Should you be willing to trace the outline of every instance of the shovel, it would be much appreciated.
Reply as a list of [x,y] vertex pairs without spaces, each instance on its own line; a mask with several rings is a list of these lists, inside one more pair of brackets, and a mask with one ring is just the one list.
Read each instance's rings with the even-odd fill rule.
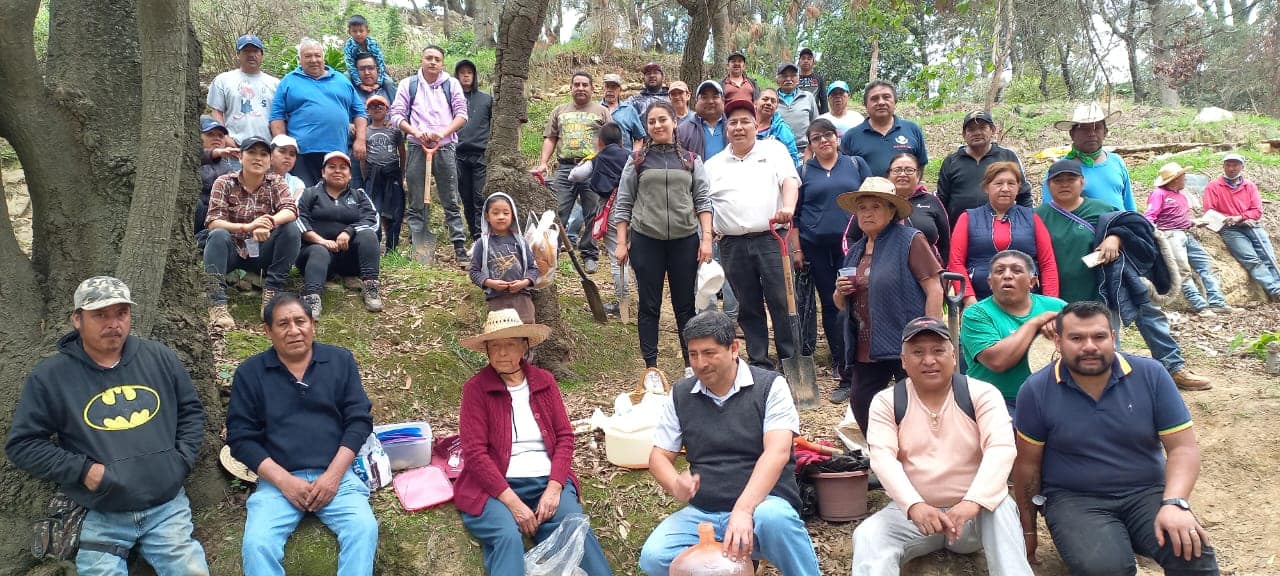
[[803,355],[800,332],[800,321],[797,311],[793,270],[788,245],[793,228],[788,228],[786,236],[780,236],[774,227],[775,222],[770,219],[770,231],[779,244],[783,262],[784,282],[786,289],[788,318],[796,351],[793,357],[781,359],[783,374],[790,385],[796,406],[801,409],[813,409],[819,407],[819,392],[816,377],[816,371],[813,357]]
[[433,158],[437,148],[423,145],[422,148],[425,155],[424,168],[424,227],[422,231],[412,236],[412,248],[414,260],[424,266],[430,266],[434,261],[437,244],[437,239],[430,229],[431,193]]
[[[947,304],[948,326],[953,341],[959,341],[959,333],[961,314],[967,286],[967,279],[965,275],[953,272],[943,272],[940,277],[944,296]],[[953,282],[958,284],[958,291],[953,294],[951,290],[954,286]],[[958,369],[961,358],[961,354],[955,354]]]

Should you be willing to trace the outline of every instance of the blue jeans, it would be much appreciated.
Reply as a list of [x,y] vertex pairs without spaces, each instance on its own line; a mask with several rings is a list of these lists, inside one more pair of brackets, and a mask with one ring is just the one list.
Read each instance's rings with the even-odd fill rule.
[[[839,378],[841,387],[850,386],[845,365],[845,352],[844,331],[840,322],[840,311],[834,304],[835,281],[844,258],[843,250],[838,242],[825,245],[808,243],[802,240],[801,244],[806,260],[806,264],[821,306],[823,332],[826,337],[830,352],[832,371]],[[808,311],[802,316],[806,321],[805,331],[810,331],[816,336],[816,322],[812,322],[814,315],[812,311]],[[805,339],[809,340],[809,335],[805,334]]]
[[1262,285],[1268,294],[1273,296],[1280,295],[1280,272],[1277,268],[1276,258],[1266,231],[1260,227],[1238,226],[1223,227],[1219,234],[1229,250],[1255,281]]
[[[1189,263],[1191,267],[1200,278],[1207,298],[1207,305],[1215,307],[1221,307],[1227,304],[1224,296],[1221,291],[1220,282],[1213,270],[1213,260],[1194,236],[1187,232],[1185,246]],[[1184,294],[1197,310],[1203,308],[1199,303],[1204,303],[1205,299],[1201,297],[1199,292],[1195,287],[1194,278],[1184,278],[1183,289]]]
[[[315,514],[337,537],[339,544],[338,567],[337,573],[346,576],[372,575],[378,539],[378,525],[368,501],[369,489],[349,468],[344,475],[334,498]],[[257,487],[246,503],[248,511],[242,545],[242,566],[244,573],[256,576],[286,574],[282,565],[285,543],[306,513],[294,507],[279,489],[261,478]],[[313,483],[324,471],[317,468],[291,472],[294,476]]]
[[291,223],[276,227],[270,234],[268,240],[260,245],[258,258],[245,258],[240,256],[230,232],[224,229],[210,230],[203,253],[203,261],[205,272],[213,277],[206,286],[207,295],[213,305],[226,304],[225,277],[230,270],[263,271],[264,287],[276,290],[283,290],[301,249],[301,233],[296,225]]
[[1152,358],[1160,362],[1168,372],[1172,373],[1182,369],[1185,365],[1178,343],[1172,337],[1167,316],[1150,298],[1145,304],[1135,306],[1127,291],[1122,289],[1119,293],[1118,303],[1120,326],[1135,324],[1150,352]]
[[[202,545],[192,537],[193,526],[190,505],[183,489],[173,499],[145,510],[133,512],[102,512],[91,510],[87,512],[81,532],[80,549],[75,559],[77,572],[82,576],[127,575],[128,571],[125,557],[136,544],[141,555],[159,576],[178,575],[209,575],[209,570]],[[119,554],[111,552],[113,547]]]
[[1166,534],[1166,546],[1157,545],[1153,522],[1161,506],[1163,486],[1154,486],[1122,498],[1105,495],[1059,492],[1049,495],[1044,510],[1047,525],[1058,552],[1073,574],[1087,574],[1091,576],[1130,576],[1136,574],[1135,553],[1154,559],[1169,576],[1203,576],[1220,574],[1215,553],[1211,546],[1203,546],[1201,557],[1188,561],[1176,556]]
[[[494,576],[524,574],[524,539],[509,509],[497,499],[489,497],[479,517],[461,513],[464,526],[481,542],[486,573]],[[564,485],[560,498],[560,503],[554,516],[539,526],[533,537],[534,543],[540,543],[549,537],[568,515],[583,513],[579,503],[577,489],[571,481]],[[593,532],[588,532],[584,545],[585,550],[579,565],[589,576],[610,576],[612,571],[600,545]],[[535,478],[508,478],[509,486],[531,510],[536,511],[538,503],[547,485],[548,477]]]
[[[803,522],[794,508],[784,499],[770,494],[756,509],[753,515],[755,538],[752,554],[753,559],[764,559],[776,566],[784,576],[796,576],[819,575],[819,567],[814,546]],[[705,511],[693,506],[686,506],[663,520],[653,531],[644,544],[639,559],[641,570],[650,576],[665,576],[676,556],[686,548],[698,543],[697,526],[702,522],[711,522],[714,526],[717,540],[723,540],[730,513]]]

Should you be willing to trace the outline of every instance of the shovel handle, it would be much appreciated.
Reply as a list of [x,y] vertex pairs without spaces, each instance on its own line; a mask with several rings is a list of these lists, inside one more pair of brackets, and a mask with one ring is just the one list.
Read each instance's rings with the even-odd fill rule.
[[967,291],[967,285],[968,279],[965,275],[953,272],[949,272],[943,271],[940,277],[943,287],[944,295],[949,301],[953,301],[950,295],[951,282],[955,282],[959,284],[957,293],[954,300],[962,302]]
[[775,219],[769,219],[769,225],[770,233],[778,242],[783,263],[784,281],[787,299],[787,310],[789,315],[796,315],[797,311],[794,282],[794,275],[788,247],[791,234],[793,229],[791,227],[787,227],[785,235],[780,235],[775,227],[777,223]]

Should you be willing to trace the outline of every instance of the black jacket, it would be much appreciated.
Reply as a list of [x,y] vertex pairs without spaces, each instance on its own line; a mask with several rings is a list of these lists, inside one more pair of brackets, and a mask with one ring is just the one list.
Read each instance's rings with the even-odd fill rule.
[[[174,498],[195,464],[203,439],[204,412],[189,375],[174,352],[159,342],[128,336],[119,363],[111,369],[98,366],[85,352],[78,332],[72,332],[58,340],[57,354],[40,362],[28,377],[11,425],[5,448],[8,458],[19,468],[39,478],[57,483],[74,501],[92,510],[110,512],[145,510]],[[98,490],[90,492],[82,482],[92,463],[105,464],[105,473]]]
[[302,234],[312,230],[326,240],[335,240],[344,231],[353,239],[358,231],[366,230],[378,231],[378,213],[370,198],[363,189],[347,187],[337,199],[331,198],[325,190],[325,184],[323,180],[304,190],[297,202],[299,214],[296,223]]
[[464,93],[468,108],[468,121],[458,133],[458,139],[457,152],[462,153],[484,153],[487,149],[487,145],[490,133],[493,99],[492,96],[477,89],[473,89]]
[[1143,278],[1149,279],[1159,294],[1167,294],[1173,285],[1172,275],[1160,250],[1153,225],[1141,213],[1129,211],[1118,211],[1101,215],[1095,228],[1094,247],[1098,246],[1107,236],[1115,235],[1120,238],[1122,246],[1121,257],[1107,264],[1096,268],[1102,298],[1112,310],[1118,310],[1121,290],[1125,292],[1134,306],[1140,306],[1148,302],[1150,298]]

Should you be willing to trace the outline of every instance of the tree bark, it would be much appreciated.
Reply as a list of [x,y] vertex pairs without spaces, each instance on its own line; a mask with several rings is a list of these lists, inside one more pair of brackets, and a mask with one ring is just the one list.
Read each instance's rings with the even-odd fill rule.
[[[712,71],[717,66],[722,66],[725,62],[729,52],[730,36],[732,32],[732,28],[729,22],[730,0],[707,0],[711,14],[710,18],[713,42],[712,61]],[[717,76],[713,72],[712,76]]]
[[1145,0],[1151,15],[1152,45],[1152,56],[1155,81],[1158,99],[1161,106],[1168,107],[1180,107],[1180,98],[1172,76],[1175,56],[1172,38],[1172,31],[1169,27],[1170,13],[1171,6],[1163,0]]
[[1067,91],[1069,100],[1076,100],[1076,92],[1075,85],[1072,78],[1070,67],[1070,47],[1062,43],[1057,43],[1056,48],[1060,72],[1062,78]]
[[1015,19],[1013,11],[1013,0],[997,0],[995,27],[993,36],[992,59],[992,74],[984,102],[984,110],[989,112],[993,107],[1001,86],[1001,81],[1004,68],[1004,63],[1011,53],[1012,38],[1015,33]]
[[878,35],[873,35],[871,42],[871,51],[868,78],[868,83],[875,82],[878,78],[879,57],[880,49],[880,40]]
[[[13,145],[25,174],[32,203],[33,240],[30,258],[18,251],[7,213],[0,215],[0,326],[0,434],[7,432],[23,382],[34,365],[68,329],[73,289],[86,277],[98,274],[140,274],[132,289],[144,330],[173,348],[191,372],[206,410],[206,443],[200,462],[187,481],[187,491],[196,509],[217,504],[227,484],[217,469],[215,443],[223,417],[212,375],[212,362],[190,224],[199,185],[199,133],[196,119],[202,108],[197,73],[202,59],[184,0],[169,7],[159,0],[54,0],[49,3],[50,22],[47,66],[41,66],[34,55],[33,28],[37,2],[0,0],[0,48],[6,56],[0,59],[0,135]],[[21,573],[34,562],[28,551],[30,521],[43,511],[53,487],[24,474],[5,459],[0,466],[0,574]],[[135,239],[124,240],[127,232],[150,232],[151,247]],[[142,39],[140,28],[157,37]],[[129,222],[140,222],[138,231]]]
[[679,79],[696,79],[703,78],[703,57],[711,31],[711,0],[679,0],[681,4],[690,15],[687,37],[682,59]]

